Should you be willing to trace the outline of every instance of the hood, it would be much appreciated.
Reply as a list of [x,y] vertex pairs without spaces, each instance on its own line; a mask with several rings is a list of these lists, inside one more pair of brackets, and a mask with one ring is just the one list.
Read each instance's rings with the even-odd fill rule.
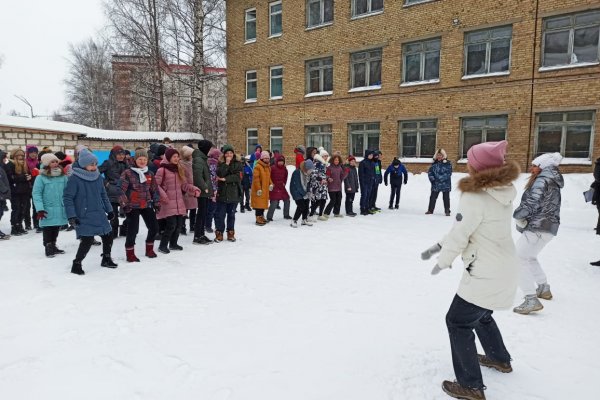
[[364,154],[364,158],[365,160],[369,158],[367,157],[371,154],[373,154],[375,153],[371,150],[365,150]]
[[5,151],[1,150],[0,151],[0,161],[2,161],[5,157],[9,156],[8,155]]
[[511,205],[516,196],[517,192],[515,186],[511,184],[508,186],[496,187],[483,190],[497,201],[503,205]]
[[555,182],[559,188],[563,188],[564,186],[564,179],[562,175],[559,171],[557,167],[547,167],[542,170],[538,176],[539,177],[546,179],[551,180]]
[[194,149],[193,153],[192,154],[192,159],[196,158],[200,158],[207,159],[207,155],[203,153],[200,149]]
[[324,165],[328,165],[327,164],[323,158],[319,153],[316,153],[314,156],[314,161],[317,161]]
[[222,154],[220,150],[216,148],[212,148],[208,153],[208,157],[217,161]]
[[160,145],[161,144],[156,143],[152,143],[149,147],[150,152],[156,154]]
[[[275,157],[275,161],[274,166],[281,169],[285,169],[286,168],[285,161],[285,157],[282,155],[281,154],[277,154]],[[279,166],[278,162],[283,160],[284,164],[283,166]]]
[[[500,167],[486,169],[479,172],[470,173],[467,177],[461,179],[458,184],[458,188],[463,192],[473,192],[486,191],[493,197],[498,199],[503,198],[509,194],[503,194],[505,187],[511,185],[513,181],[518,178],[520,171],[518,164],[514,161],[509,161]],[[497,192],[496,196],[491,194]]]

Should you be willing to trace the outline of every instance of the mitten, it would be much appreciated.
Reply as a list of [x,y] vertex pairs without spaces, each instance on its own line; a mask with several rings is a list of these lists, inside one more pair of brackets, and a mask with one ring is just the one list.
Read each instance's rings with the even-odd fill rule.
[[36,219],[39,220],[45,219],[47,216],[47,212],[43,210],[39,210],[41,211],[37,211],[36,215]]
[[257,196],[260,196],[258,197],[262,196],[262,190],[260,189],[258,190],[257,191]]
[[80,225],[80,222],[78,218],[76,217],[72,217],[68,219],[69,226],[70,225],[76,227]]
[[111,211],[112,212],[107,213],[107,218],[110,222],[111,221],[115,218],[115,214]]
[[436,264],[431,271],[431,275],[437,275],[442,269],[437,265],[439,264]]
[[269,191],[272,191],[274,187],[273,184],[270,184],[269,187]]
[[154,212],[159,212],[161,208],[161,206],[160,202],[155,202],[157,203],[153,203],[153,209],[156,211]]
[[433,255],[441,251],[441,246],[439,243],[435,243],[435,244],[421,253],[421,258],[422,260],[426,260],[430,259]]
[[523,229],[528,225],[528,221],[525,219],[516,219],[515,222],[517,227]]

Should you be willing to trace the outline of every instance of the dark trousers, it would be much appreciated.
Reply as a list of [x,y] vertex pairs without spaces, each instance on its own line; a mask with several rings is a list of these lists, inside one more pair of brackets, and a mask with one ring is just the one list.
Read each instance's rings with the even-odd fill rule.
[[260,209],[254,208],[255,214],[256,217],[261,216],[265,217],[264,216],[264,209]]
[[[238,203],[232,203],[216,202],[215,221],[215,230],[217,231],[224,232],[226,226],[227,231],[231,231],[235,229],[235,215]],[[225,227],[225,219],[227,216],[227,223]]]
[[[599,203],[596,205],[598,213],[598,217],[596,229],[596,234],[599,235],[600,235],[600,203]],[[600,190],[600,188],[599,188],[596,190]],[[1,213],[0,215],[1,217]]]
[[319,216],[322,216],[323,214],[326,202],[326,199],[319,199],[321,200],[316,200],[311,203],[311,205],[310,216],[314,216],[316,212],[317,208],[319,208]]
[[43,243],[44,247],[49,243],[56,243],[60,228],[60,226],[45,226],[47,227],[43,227]]
[[210,201],[208,198],[202,197],[198,197],[198,207],[196,215],[194,233],[194,238],[198,238],[205,235],[205,227],[207,212],[207,202]]
[[126,218],[127,230],[127,234],[125,244],[126,247],[133,247],[135,244],[135,240],[139,230],[139,217],[141,216],[148,230],[146,242],[154,242],[154,239],[158,232],[158,223],[153,208],[145,208],[143,209],[133,209],[128,213]]
[[[269,208],[267,214],[267,219],[272,219],[275,212],[275,211],[279,205],[279,200],[272,200],[271,202],[270,200]],[[284,204],[283,212],[285,217],[289,216],[290,208],[290,201],[289,199],[287,200],[282,200]]]
[[372,209],[376,207],[376,199],[377,201],[379,183],[375,182],[374,181],[372,188],[371,195],[370,193],[370,198],[369,209]]
[[[91,247],[94,240],[94,236],[85,236],[81,238],[80,243],[74,261],[81,263],[85,258]],[[112,234],[106,234],[101,237],[103,249],[103,255],[110,256],[113,242]]]
[[184,220],[182,215],[175,215],[165,218],[166,223],[164,232],[161,238],[160,247],[166,247],[168,243],[168,245],[172,246],[177,245],[178,240],[181,230],[182,225]]
[[[433,212],[435,208],[436,202],[440,192],[432,190],[431,193],[430,197],[428,210],[429,212]],[[444,208],[445,212],[450,212],[450,203],[449,192],[442,192]]]
[[[11,196],[11,225],[22,225],[25,218],[29,216],[30,206],[30,196],[27,194],[16,194]],[[30,220],[29,224],[30,226],[31,222]]]
[[511,358],[505,346],[500,332],[492,315],[493,311],[472,304],[455,295],[454,299],[446,316],[446,320],[450,341],[454,371],[458,382],[461,386],[476,389],[483,389],[484,385],[478,360],[475,339],[476,334],[486,355],[492,360],[504,363],[510,362]]
[[342,197],[342,192],[341,191],[337,192],[329,192],[330,200],[326,207],[324,213],[329,216],[333,208],[333,214],[335,215],[339,215],[340,213]]
[[297,222],[300,217],[301,216],[303,220],[306,220],[308,216],[310,201],[307,199],[302,199],[298,200],[295,200],[296,205],[297,207],[294,215],[293,220]]
[[39,226],[39,221],[36,217],[37,212],[33,201],[31,201],[31,205],[32,211],[31,215],[28,220],[27,216],[25,219],[25,224],[28,226],[30,226],[32,221],[33,223],[33,227],[37,229]]
[[[113,210],[114,217],[110,222],[113,232],[113,234],[115,237],[119,235],[119,222],[120,224],[119,215],[119,203],[111,203]],[[122,224],[122,228],[126,231],[127,227],[127,221],[123,221],[125,222]]]
[[215,219],[215,215],[217,207],[217,202],[213,201],[209,198],[207,202],[207,207],[205,225],[206,228],[211,228],[212,226],[213,219]]
[[361,190],[360,207],[361,211],[367,211],[370,207],[370,201],[371,197],[372,185],[367,184],[361,186]]
[[401,188],[403,186],[399,185],[391,185],[391,189],[389,205],[391,208],[394,203],[394,198],[395,200],[395,205],[399,205]]
[[192,209],[188,210],[188,214],[190,230],[194,230],[193,229],[195,226],[195,222],[197,210],[195,207],[194,209]]
[[242,195],[240,203],[240,207],[243,208],[245,205],[245,207],[249,207],[250,205],[250,187],[244,187],[242,191]]
[[353,214],[353,202],[355,197],[355,193],[352,193],[346,192],[345,205],[346,214]]
[[4,200],[0,200],[0,220],[2,219],[4,212],[4,210],[6,206],[6,201]]

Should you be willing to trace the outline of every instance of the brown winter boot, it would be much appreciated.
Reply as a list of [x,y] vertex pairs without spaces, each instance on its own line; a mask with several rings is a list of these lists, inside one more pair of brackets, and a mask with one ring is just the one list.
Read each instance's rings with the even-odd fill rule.
[[236,241],[235,235],[235,231],[234,230],[231,230],[227,231],[227,241],[234,242]]
[[257,216],[256,219],[256,225],[263,226],[267,224],[267,222],[263,216]]
[[491,359],[486,355],[478,354],[478,360],[480,365],[495,369],[496,370],[503,373],[509,373],[513,370],[510,362],[506,363],[495,361]]
[[223,232],[221,231],[215,231],[215,237],[214,242],[218,243],[223,241]]
[[150,242],[146,242],[146,247],[145,256],[149,258],[156,258],[157,256],[157,255],[154,251],[153,246],[154,248],[154,242],[152,241]]
[[443,391],[450,396],[458,399],[471,400],[485,400],[485,396],[483,390],[479,389],[466,388],[462,386],[456,382],[444,381],[442,385]]

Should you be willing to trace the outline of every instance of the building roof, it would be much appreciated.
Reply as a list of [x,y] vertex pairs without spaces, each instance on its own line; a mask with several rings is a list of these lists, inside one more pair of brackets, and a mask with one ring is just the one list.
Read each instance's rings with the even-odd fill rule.
[[77,124],[41,119],[37,119],[0,115],[0,127],[4,126],[9,127],[50,132],[78,134],[89,139],[112,140],[147,141],[161,141],[167,136],[174,141],[203,140],[202,134],[190,132],[164,132],[128,131],[106,130],[93,128]]

